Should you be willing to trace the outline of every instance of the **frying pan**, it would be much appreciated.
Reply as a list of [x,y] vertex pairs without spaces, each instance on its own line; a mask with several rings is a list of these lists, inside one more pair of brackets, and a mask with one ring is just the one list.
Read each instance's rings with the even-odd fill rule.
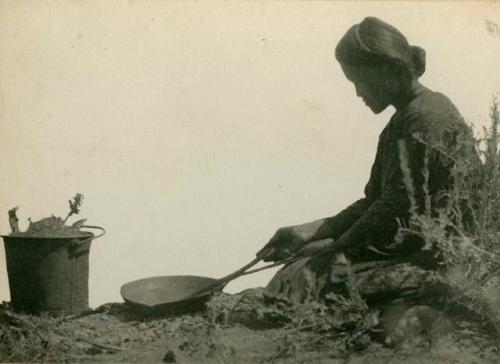
[[133,310],[146,315],[172,314],[179,314],[197,311],[201,309],[209,298],[212,291],[199,295],[195,295],[197,291],[216,284],[219,280],[211,278],[185,275],[180,275],[176,276],[159,276],[142,279],[127,283],[122,286],[120,292],[124,300]]
[[266,256],[272,254],[272,248],[260,252],[253,260],[241,268],[230,274],[219,279],[188,275],[160,276],[152,277],[138,280],[127,283],[122,286],[120,292],[124,300],[130,307],[136,311],[146,315],[170,315],[179,314],[197,311],[202,309],[213,293],[219,292],[231,281],[242,276],[296,261],[303,256],[297,255],[251,270],[249,269],[258,263]]

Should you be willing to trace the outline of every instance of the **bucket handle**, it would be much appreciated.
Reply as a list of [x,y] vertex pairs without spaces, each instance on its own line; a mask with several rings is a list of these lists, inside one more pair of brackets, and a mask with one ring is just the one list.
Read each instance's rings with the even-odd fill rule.
[[104,228],[98,226],[88,225],[84,225],[80,227],[82,228],[93,229],[97,229],[101,231],[99,234],[88,238],[81,241],[79,241],[76,239],[73,240],[73,246],[76,247],[96,239],[102,237],[106,232]]

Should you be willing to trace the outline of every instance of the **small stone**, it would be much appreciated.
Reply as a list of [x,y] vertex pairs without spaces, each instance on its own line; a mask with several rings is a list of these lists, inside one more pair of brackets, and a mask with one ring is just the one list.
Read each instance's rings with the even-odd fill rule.
[[173,350],[168,350],[165,355],[163,359],[163,362],[168,363],[176,363],[176,359],[175,354]]
[[418,305],[412,307],[405,312],[398,322],[396,326],[390,334],[386,337],[385,344],[390,347],[398,346],[405,342],[412,346],[416,346],[417,343],[424,341],[431,341],[446,332],[448,327],[445,319],[440,319],[439,312],[428,306],[422,305]]
[[177,347],[182,351],[186,350],[189,346],[189,343],[186,341],[184,342]]
[[368,334],[364,334],[359,337],[353,342],[353,349],[356,351],[361,351],[369,347],[371,343],[371,339],[369,335]]

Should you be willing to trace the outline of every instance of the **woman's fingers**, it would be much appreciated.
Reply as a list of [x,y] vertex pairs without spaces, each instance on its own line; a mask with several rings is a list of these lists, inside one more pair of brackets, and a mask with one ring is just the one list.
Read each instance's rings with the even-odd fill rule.
[[285,250],[277,248],[272,248],[269,252],[269,253],[264,256],[263,257],[263,261],[266,262],[275,262],[283,259],[287,257],[286,255],[286,251],[288,250],[283,251]]
[[292,254],[288,248],[284,248],[280,249],[279,248],[275,248],[271,251],[272,252],[262,259],[266,262],[270,262],[271,261],[275,262],[289,258]]
[[[257,253],[257,257],[262,257],[264,261],[276,261],[288,258],[302,248],[305,242],[298,228],[294,226],[284,227],[277,230],[266,246]],[[271,251],[266,250],[267,247],[274,249]]]

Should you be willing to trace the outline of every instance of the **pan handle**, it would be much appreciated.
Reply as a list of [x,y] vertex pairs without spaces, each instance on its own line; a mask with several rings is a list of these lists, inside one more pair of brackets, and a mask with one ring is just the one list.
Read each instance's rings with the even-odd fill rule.
[[242,273],[241,276],[250,274],[265,270],[279,266],[285,264],[292,263],[304,257],[300,256],[293,256],[288,258],[265,265],[261,267],[250,270],[248,270]]
[[[263,266],[255,269],[249,269],[262,260],[266,256],[271,254],[274,248],[270,248],[269,250],[265,250],[258,254],[256,258],[251,262],[245,266],[241,268],[235,272],[228,275],[218,280],[216,286],[224,286],[232,280],[237,278],[241,276],[247,275],[279,266],[287,264],[292,263],[307,256],[300,255],[301,251],[289,257]],[[311,256],[317,256],[331,251],[331,246],[326,246],[321,249],[317,252]],[[329,240],[334,241],[331,239],[324,239],[317,242]]]
[[[254,258],[251,262],[234,272],[226,276],[219,279],[212,284],[200,290],[193,293],[190,297],[191,298],[214,291],[215,289],[222,288],[226,285],[231,281],[241,276],[250,274],[264,270],[272,268],[285,264],[292,263],[304,257],[299,252],[292,256],[270,264],[251,270],[249,269],[258,263],[266,256],[271,254],[274,248],[270,248],[269,250],[265,249],[265,250],[258,253],[256,258]],[[327,253],[331,251],[331,247],[326,246],[311,256],[317,256],[321,254]]]
[[191,294],[189,298],[193,298],[202,295],[212,292],[217,289],[221,288],[221,289],[231,281],[245,274],[245,271],[252,267],[258,263],[263,259],[263,255],[259,255],[247,264],[241,268],[232,273],[225,276],[219,279],[212,284],[197,291]]
[[259,263],[262,259],[261,255],[256,257],[252,261],[236,271],[226,276],[219,279],[218,280],[218,284],[221,285],[225,285],[230,281],[244,274],[248,269]]

